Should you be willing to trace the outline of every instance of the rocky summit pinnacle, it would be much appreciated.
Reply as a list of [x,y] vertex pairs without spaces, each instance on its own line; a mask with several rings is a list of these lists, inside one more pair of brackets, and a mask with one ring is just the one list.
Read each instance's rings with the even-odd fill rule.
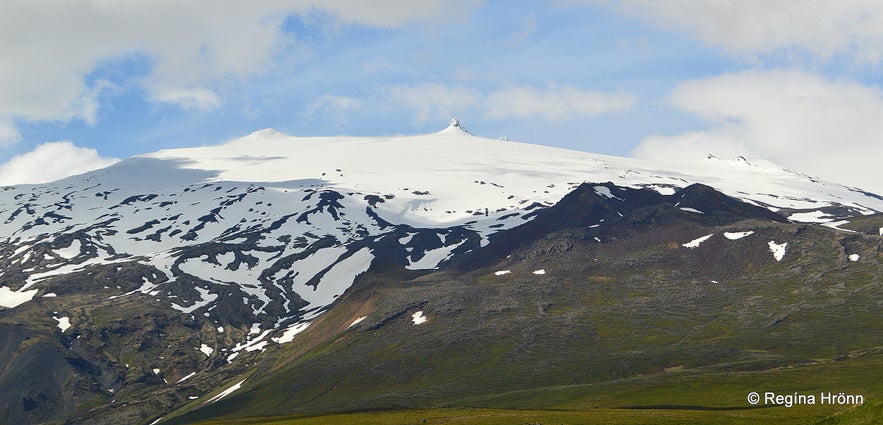
[[448,127],[439,133],[451,134],[449,133],[459,134],[472,135],[469,131],[465,129],[457,118],[452,118]]

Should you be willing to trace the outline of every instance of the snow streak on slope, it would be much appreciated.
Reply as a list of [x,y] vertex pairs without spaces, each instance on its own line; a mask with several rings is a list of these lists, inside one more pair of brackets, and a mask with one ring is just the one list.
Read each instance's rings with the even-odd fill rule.
[[727,239],[734,240],[738,240],[751,235],[755,232],[751,231],[744,231],[742,232],[725,232],[724,235]]
[[707,240],[713,236],[713,234],[709,234],[693,240],[687,243],[682,244],[683,247],[690,248],[698,248],[702,242],[706,241]]

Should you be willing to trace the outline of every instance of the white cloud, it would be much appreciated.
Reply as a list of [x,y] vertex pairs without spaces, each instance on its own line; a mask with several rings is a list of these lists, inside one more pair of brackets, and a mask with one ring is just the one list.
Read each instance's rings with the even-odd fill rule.
[[861,61],[876,63],[883,59],[883,3],[878,0],[746,0],[730,1],[708,0],[668,0],[663,2],[652,0],[563,0],[567,3],[601,4],[666,28],[687,32],[704,43],[720,47],[732,54],[749,55],[796,48],[822,58],[827,58],[836,53],[849,53]]
[[381,92],[382,101],[392,108],[406,108],[412,110],[418,122],[442,120],[455,116],[479,115],[491,120],[532,117],[550,120],[565,120],[580,116],[596,115],[630,108],[638,100],[634,95],[626,93],[606,93],[565,86],[552,86],[542,89],[530,86],[511,86],[485,93],[467,86],[451,86],[435,83],[425,83],[413,85],[400,85],[387,87]]
[[400,27],[414,21],[439,21],[443,22],[460,20],[469,16],[470,12],[484,2],[484,0],[373,0],[369,2],[362,0],[302,0],[286,2],[297,4],[300,10],[320,10],[330,13],[343,23],[358,23],[390,28]]
[[644,139],[633,152],[634,156],[668,162],[690,161],[709,153],[724,157],[740,155],[757,157],[772,161],[791,169],[816,175],[825,179],[883,193],[879,164],[883,149],[883,90],[850,81],[833,80],[795,70],[747,71],[681,83],[673,92],[672,101],[677,108],[697,115],[708,121],[709,129],[672,136],[654,136]]
[[0,147],[9,146],[17,143],[21,140],[21,136],[11,118],[0,116]]
[[48,182],[106,167],[120,161],[116,158],[101,157],[96,150],[75,146],[71,141],[46,142],[38,146],[32,151],[12,157],[9,161],[0,165],[0,185],[8,185],[28,183],[41,183]]
[[156,90],[156,92],[150,99],[153,101],[178,105],[184,109],[194,109],[202,111],[210,111],[219,107],[221,103],[220,99],[214,91],[204,88],[195,88],[191,89],[164,89]]
[[521,86],[501,89],[488,95],[485,100],[485,116],[492,119],[497,119],[515,117],[535,117],[540,116],[552,120],[564,120],[575,116],[596,115],[604,113],[627,109],[634,105],[638,99],[633,95],[626,93],[605,93],[571,87],[551,87],[544,90],[539,90],[533,87]]
[[336,122],[344,122],[345,116],[348,112],[363,106],[364,102],[359,99],[345,96],[329,95],[325,95],[313,102],[306,108],[305,117],[307,121],[311,121],[316,115],[320,115],[331,116]]
[[19,139],[13,120],[67,122],[78,119],[93,123],[98,106],[98,95],[106,84],[90,82],[86,77],[102,64],[134,57],[144,57],[150,67],[137,83],[145,88],[150,99],[205,110],[217,107],[221,100],[211,85],[229,77],[239,78],[268,71],[278,61],[285,62],[292,35],[283,34],[280,28],[287,17],[295,14],[306,16],[319,13],[330,17],[333,25],[358,24],[392,28],[426,20],[443,21],[462,19],[479,4],[479,0],[431,0],[416,2],[408,0],[379,0],[375,2],[356,0],[258,0],[246,2],[219,2],[212,0],[196,0],[184,2],[144,0],[120,1],[83,0],[72,2],[0,1],[0,49],[3,53],[3,64],[0,68],[0,138],[6,145]]
[[380,95],[388,106],[394,108],[406,108],[412,110],[415,118],[419,122],[435,121],[441,119],[445,120],[457,115],[463,115],[480,103],[482,95],[470,87],[462,86],[449,86],[437,83],[423,83],[412,85],[399,85],[386,87],[382,90]]

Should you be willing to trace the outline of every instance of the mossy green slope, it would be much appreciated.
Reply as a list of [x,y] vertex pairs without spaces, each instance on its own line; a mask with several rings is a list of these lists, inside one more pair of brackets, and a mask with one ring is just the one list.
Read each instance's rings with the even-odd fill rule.
[[[616,422],[637,423],[665,421],[735,423],[814,423],[849,407],[843,406],[755,407],[746,402],[748,392],[813,393],[825,391],[863,394],[867,401],[883,399],[879,347],[883,347],[883,275],[881,238],[814,226],[779,223],[754,219],[711,225],[691,220],[665,219],[645,225],[626,220],[600,233],[590,228],[566,228],[508,250],[475,270],[445,270],[409,279],[379,270],[348,292],[323,319],[324,326],[313,326],[276,354],[275,360],[258,365],[242,390],[219,402],[169,418],[169,423],[185,423],[213,417],[241,417],[272,415],[318,415],[369,410],[461,408],[564,410],[584,418],[560,423]],[[768,243],[788,243],[785,256],[777,262]],[[714,235],[694,249],[683,244],[707,234]],[[416,326],[410,317],[421,310],[429,321]],[[725,232],[754,232],[738,240],[725,237]],[[363,314],[368,318],[349,329],[348,324]],[[861,261],[851,261],[851,253],[859,253]]]

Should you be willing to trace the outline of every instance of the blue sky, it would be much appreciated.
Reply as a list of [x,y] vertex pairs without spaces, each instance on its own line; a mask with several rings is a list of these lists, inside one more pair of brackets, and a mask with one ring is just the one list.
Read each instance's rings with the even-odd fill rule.
[[292,135],[381,135],[427,133],[440,130],[455,115],[475,134],[613,155],[633,156],[671,163],[696,160],[708,154],[762,158],[822,178],[883,193],[883,174],[876,165],[883,156],[883,92],[879,86],[883,69],[883,5],[875,1],[832,2],[819,0],[718,2],[707,0],[434,1],[379,0],[375,1],[266,0],[247,2],[77,1],[58,3],[10,0],[0,6],[0,184],[45,181],[109,164],[117,159],[166,148],[216,144],[268,126]]

